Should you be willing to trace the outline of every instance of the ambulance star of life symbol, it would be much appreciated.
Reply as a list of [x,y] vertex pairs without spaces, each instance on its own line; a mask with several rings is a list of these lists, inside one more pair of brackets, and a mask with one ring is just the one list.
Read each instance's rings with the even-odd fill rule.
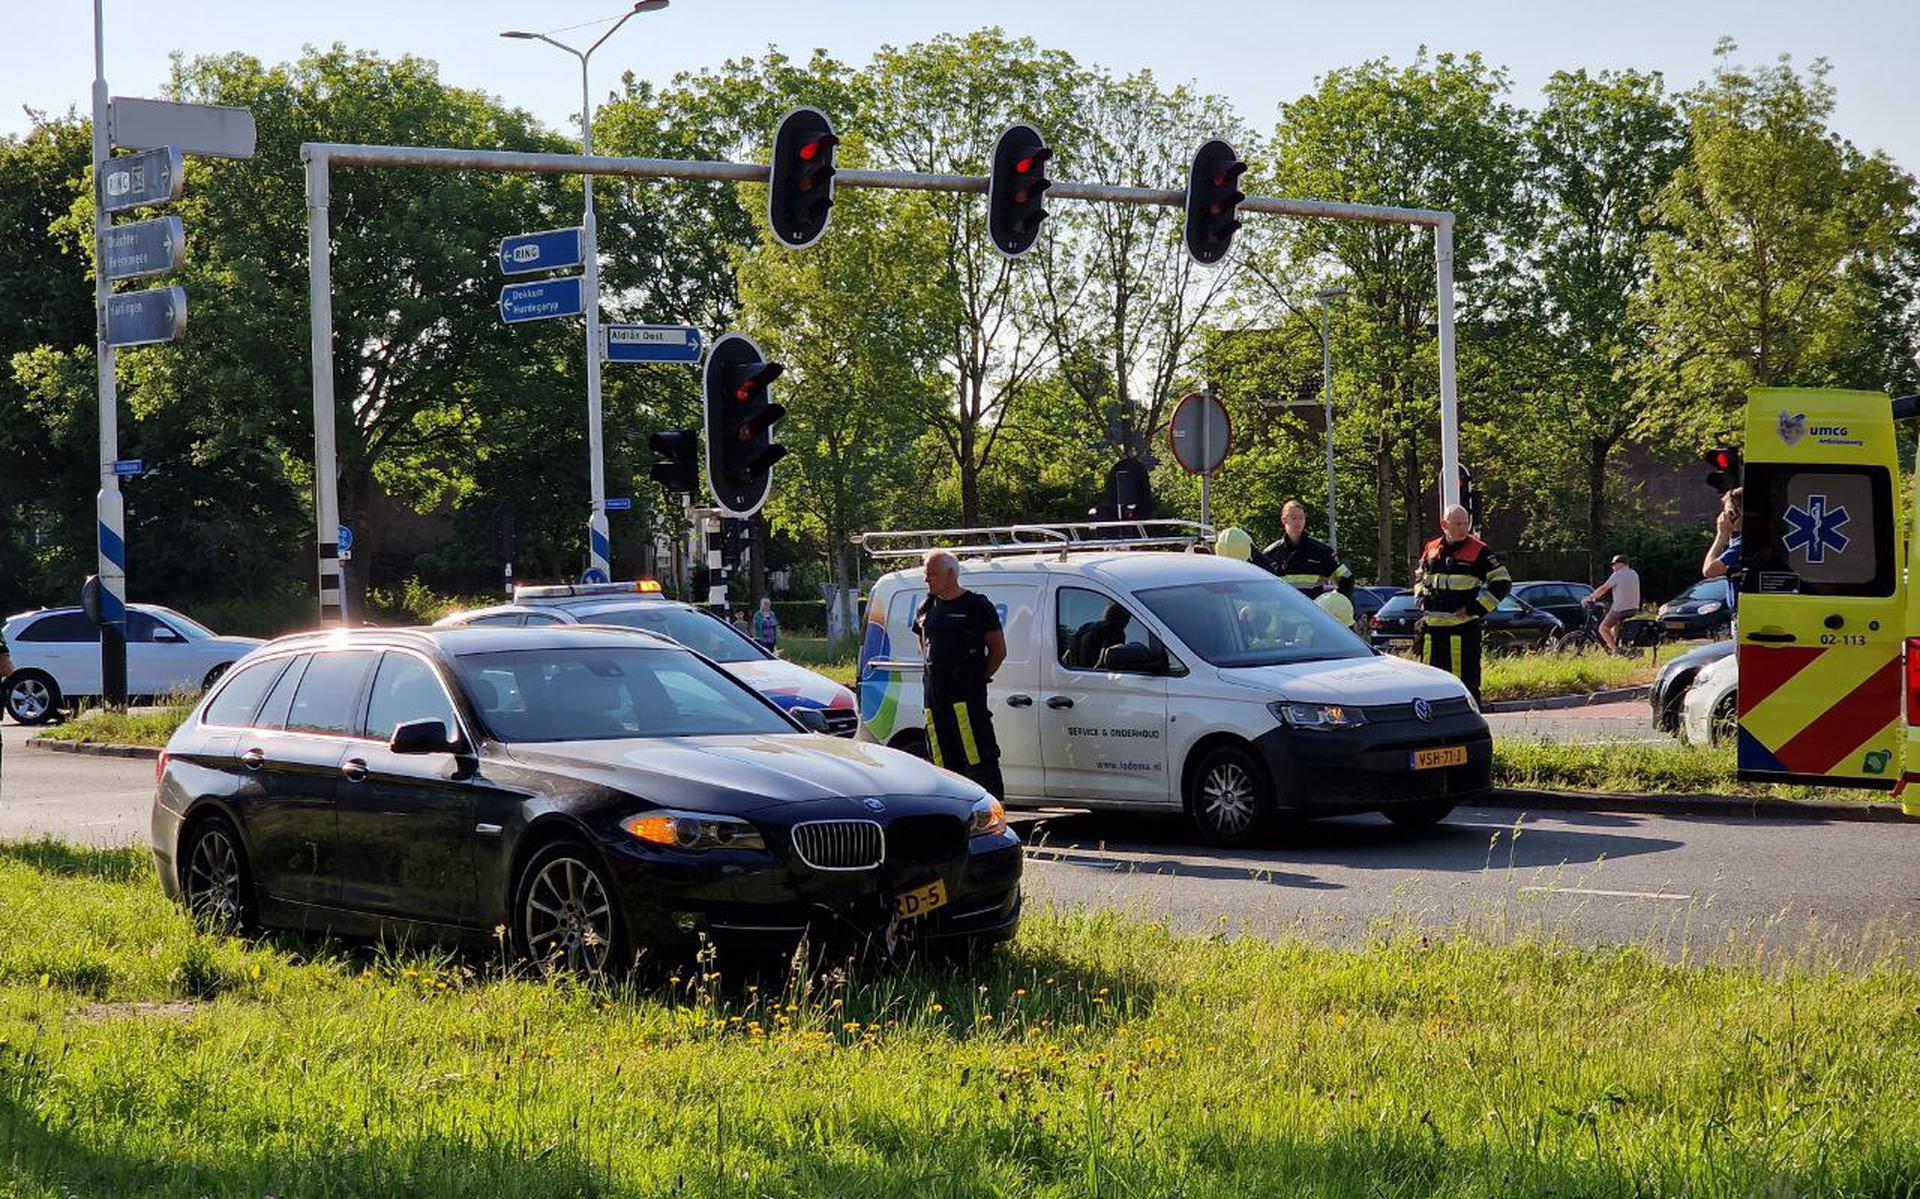
[[1416,698],[1412,703],[1413,714],[1422,722],[1431,722],[1433,715],[1431,705],[1425,698]]
[[1826,495],[1808,495],[1805,508],[1791,505],[1784,515],[1790,527],[1782,540],[1789,551],[1803,550],[1808,564],[1821,564],[1829,548],[1837,555],[1845,552],[1851,538],[1839,530],[1851,520],[1844,505],[1828,510]]

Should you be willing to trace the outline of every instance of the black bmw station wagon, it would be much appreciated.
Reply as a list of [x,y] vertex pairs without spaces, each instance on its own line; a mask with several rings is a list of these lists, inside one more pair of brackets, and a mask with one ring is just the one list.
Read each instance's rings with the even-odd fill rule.
[[1020,912],[1021,849],[998,803],[975,784],[904,753],[819,734],[700,656],[663,637],[635,631],[558,626],[535,629],[350,630],[293,635],[267,644],[236,665],[175,734],[158,764],[151,836],[166,892],[215,928],[289,927],[354,934],[401,932],[488,940],[505,925],[519,954],[545,966],[588,972],[620,968],[649,955],[678,959],[709,937],[725,954],[727,942],[797,942],[803,934],[953,949],[988,945],[1012,937]]

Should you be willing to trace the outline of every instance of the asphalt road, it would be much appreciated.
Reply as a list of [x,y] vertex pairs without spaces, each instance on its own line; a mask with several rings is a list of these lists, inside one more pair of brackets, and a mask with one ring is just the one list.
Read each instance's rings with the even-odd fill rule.
[[[1757,956],[1854,963],[1890,954],[1914,955],[1920,933],[1920,825],[1587,813],[1525,813],[1511,809],[1465,808],[1434,831],[1405,831],[1373,816],[1294,824],[1259,851],[1222,851],[1197,843],[1179,820],[1079,813],[1017,817],[1030,846],[1029,895],[1042,906],[1117,910],[1189,931],[1272,936],[1293,932],[1350,943],[1385,932],[1440,934],[1466,928],[1496,937],[1556,938],[1584,945],[1646,944],[1665,954],[1741,959]],[[0,839],[49,834],[96,844],[135,843],[143,837],[152,783],[151,761],[85,757],[24,749],[27,732],[9,724],[0,729]]]

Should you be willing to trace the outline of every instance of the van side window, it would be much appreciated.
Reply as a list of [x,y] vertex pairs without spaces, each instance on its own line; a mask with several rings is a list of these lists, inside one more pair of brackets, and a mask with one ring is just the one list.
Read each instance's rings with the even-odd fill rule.
[[1885,468],[1823,465],[1809,469],[1786,464],[1757,463],[1749,466],[1746,487],[1742,590],[1753,593],[1790,592],[1826,596],[1890,596],[1895,585],[1892,483]]
[[1121,603],[1100,592],[1078,587],[1062,587],[1057,592],[1056,615],[1056,648],[1059,664],[1070,669],[1099,670],[1100,655],[1109,647],[1129,642],[1150,646],[1159,644],[1157,638]]
[[887,624],[890,645],[889,656],[896,660],[909,661],[919,660],[922,655],[919,639],[912,629],[919,606],[924,602],[927,593],[924,587],[903,589],[889,600]]
[[991,584],[974,587],[992,602],[1000,619],[1007,647],[1006,663],[1018,665],[1031,660],[1035,611],[1040,591],[1037,585],[1021,583],[996,582]]

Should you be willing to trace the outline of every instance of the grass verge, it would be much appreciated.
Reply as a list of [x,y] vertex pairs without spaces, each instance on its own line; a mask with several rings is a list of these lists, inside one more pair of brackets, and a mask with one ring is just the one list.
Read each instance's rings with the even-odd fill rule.
[[297,940],[237,941],[200,936],[159,894],[144,855],[41,843],[0,845],[0,1196],[237,1196],[279,1195],[1182,1196],[1888,1196],[1920,1187],[1920,970],[1888,959],[1861,970],[1668,964],[1637,948],[1581,952],[1545,945],[1396,937],[1360,949],[1182,936],[1115,916],[1036,916],[1006,954],[967,973],[871,970],[765,991],[705,976],[642,992],[515,980],[481,961]]
[[856,683],[857,659],[845,645],[836,646],[823,637],[782,634],[778,644],[779,652],[783,658],[822,674],[851,689]]
[[1512,738],[1495,741],[1494,781],[1497,786],[1534,789],[1682,795],[1711,794],[1844,803],[1885,802],[1885,793],[1855,789],[1753,784],[1738,780],[1733,746],[1695,747],[1676,742],[1649,744],[1621,743],[1573,744]]
[[1492,702],[1590,693],[1601,690],[1636,686],[1650,683],[1658,669],[1650,655],[1641,652],[1627,657],[1594,652],[1578,654],[1533,653],[1490,655],[1483,662],[1482,694],[1485,701]]
[[194,700],[138,711],[126,712],[103,708],[85,709],[68,721],[43,728],[36,735],[50,739],[87,743],[163,747],[178,727],[193,712]]

